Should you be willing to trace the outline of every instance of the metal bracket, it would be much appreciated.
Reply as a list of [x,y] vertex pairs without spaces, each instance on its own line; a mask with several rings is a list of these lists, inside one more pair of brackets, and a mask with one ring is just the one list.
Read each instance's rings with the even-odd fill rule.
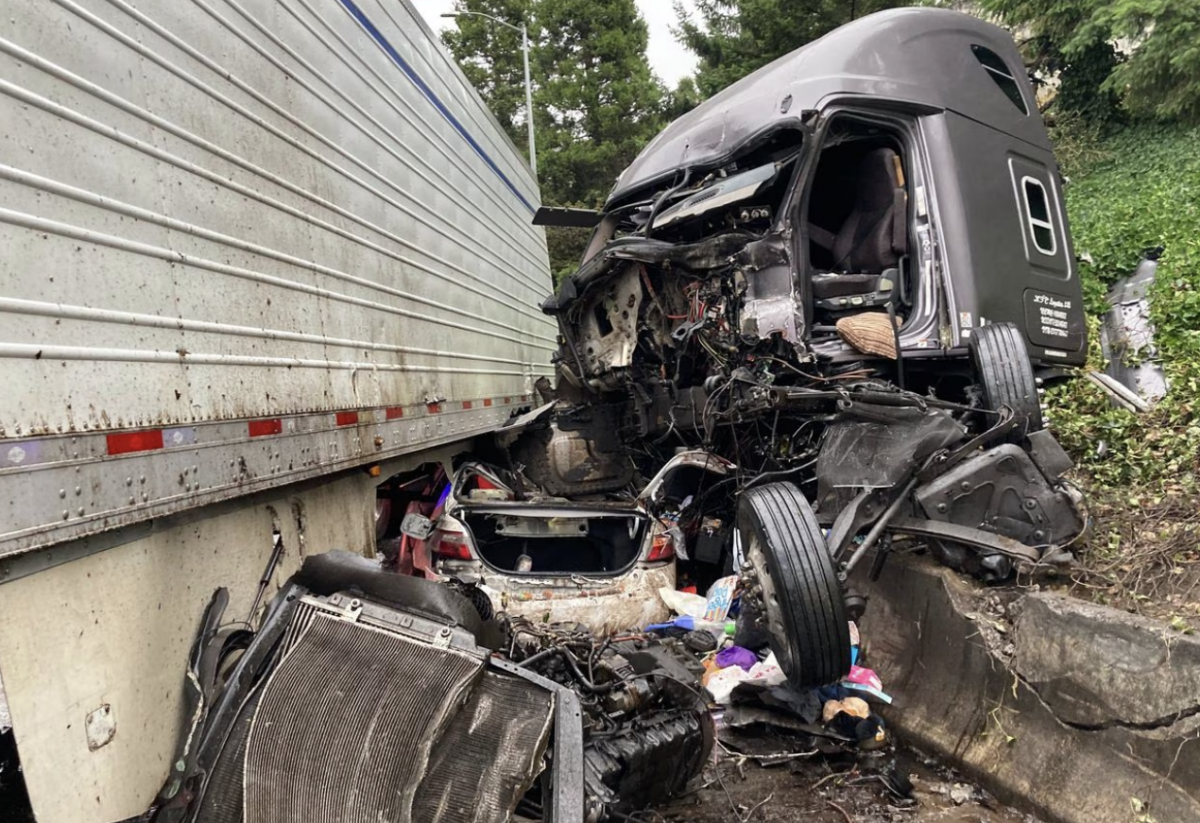
[[555,709],[552,782],[552,792],[547,806],[545,819],[554,823],[584,823],[584,773],[582,712],[578,695],[571,689],[499,657],[493,656],[488,659],[491,666],[549,690],[555,695]]
[[853,498],[849,504],[839,512],[827,536],[827,546],[832,556],[837,559],[844,553],[854,535],[864,526],[878,515],[884,500],[884,489],[872,488],[863,490]]
[[1017,425],[1015,414],[1009,406],[1001,406],[998,413],[1000,418],[997,424],[953,450],[934,455],[917,473],[917,479],[921,485],[939,475],[944,473],[977,451],[983,446],[1000,438],[1012,431]]
[[978,529],[947,522],[942,522],[906,517],[896,517],[890,523],[888,527],[892,532],[922,537],[951,541],[991,553],[1003,554],[1015,559],[1035,563],[1040,562],[1042,555],[1038,550],[1007,537]]

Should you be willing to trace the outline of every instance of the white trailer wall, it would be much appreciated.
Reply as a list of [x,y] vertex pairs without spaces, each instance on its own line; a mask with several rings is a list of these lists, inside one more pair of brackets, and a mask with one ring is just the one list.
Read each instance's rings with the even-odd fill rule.
[[[302,416],[338,411],[407,407],[409,417],[431,400],[455,404],[530,394],[534,377],[548,372],[554,329],[537,304],[551,289],[543,230],[529,225],[539,197],[528,167],[414,11],[401,0],[45,0],[0,0],[0,296],[0,364],[8,390],[0,394],[0,469],[27,470],[39,455],[47,463],[116,456],[84,438],[91,432],[183,426],[261,417]],[[49,527],[63,539],[154,514],[155,494],[131,502],[116,494],[64,507],[49,499],[25,500],[0,527],[0,553],[45,544]],[[174,511],[244,490],[216,494],[225,473],[171,498]],[[419,432],[397,445],[389,432],[370,431],[362,439],[384,438],[378,457],[423,446]],[[298,460],[275,472],[274,485],[299,480]],[[496,425],[492,414],[459,425],[466,434]]]
[[[9,700],[20,757],[38,823],[112,823],[142,814],[161,788],[178,745],[187,658],[205,608],[217,587],[226,587],[231,595],[225,621],[245,620],[272,552],[273,530],[277,528],[285,550],[264,599],[269,599],[308,554],[339,547],[361,552],[373,544],[373,479],[362,471],[256,496],[248,502],[228,503],[116,534],[133,539],[0,585],[0,671]],[[86,718],[106,706],[115,732],[110,740],[97,748],[85,728]],[[419,462],[416,456],[384,466],[389,471],[405,470]],[[449,459],[450,451],[422,454],[421,459]],[[112,537],[104,535],[88,539],[99,549]]]

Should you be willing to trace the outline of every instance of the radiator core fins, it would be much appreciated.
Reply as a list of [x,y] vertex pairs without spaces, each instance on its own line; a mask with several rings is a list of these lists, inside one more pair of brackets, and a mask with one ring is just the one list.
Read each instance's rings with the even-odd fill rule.
[[554,701],[551,693],[523,680],[489,671],[474,690],[467,704],[455,717],[435,749],[427,776],[417,791],[413,809],[413,823],[498,823],[509,820],[518,802],[540,771],[552,724]]
[[426,771],[432,748],[480,675],[485,661],[351,622],[318,614],[272,675],[254,719],[245,760],[245,807],[247,823],[408,823],[412,818],[413,796]]

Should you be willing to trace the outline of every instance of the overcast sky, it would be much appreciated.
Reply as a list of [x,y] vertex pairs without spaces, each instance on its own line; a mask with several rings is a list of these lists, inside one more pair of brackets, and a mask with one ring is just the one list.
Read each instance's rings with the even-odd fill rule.
[[[675,17],[671,0],[636,0],[637,5],[649,28],[648,58],[653,71],[672,88],[681,77],[691,74],[695,67],[695,57],[678,43],[668,28],[675,23]],[[411,0],[426,18],[431,27],[438,30],[455,22],[450,19],[440,18],[441,14],[452,10],[454,0]],[[691,8],[694,0],[683,0],[685,7]]]

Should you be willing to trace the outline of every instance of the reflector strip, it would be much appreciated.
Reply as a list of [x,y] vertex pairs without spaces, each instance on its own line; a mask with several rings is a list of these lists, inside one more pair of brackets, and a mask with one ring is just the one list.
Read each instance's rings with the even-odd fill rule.
[[[96,437],[104,436],[106,440],[106,453],[112,456],[194,445],[198,436],[195,425],[164,429],[147,429],[103,435],[97,431]],[[17,442],[7,441],[12,445],[4,455],[4,463],[13,466],[22,466],[56,461],[47,459],[41,441],[28,440]],[[470,411],[523,402],[531,396],[526,395],[453,401],[454,411]],[[279,435],[284,431],[283,418],[265,418],[244,421],[249,438]],[[406,417],[404,407],[394,406],[369,411],[373,423],[382,417],[389,422]],[[333,413],[337,428],[360,424],[361,411],[342,411]],[[439,414],[444,412],[443,401],[425,404],[426,414]],[[295,432],[312,429],[311,423],[306,430],[303,416],[288,418],[301,422],[291,424]]]
[[163,445],[163,435],[161,429],[155,429],[124,433],[110,434],[106,436],[107,450],[108,455],[115,455],[161,449]]
[[282,432],[282,423],[281,419],[248,420],[248,433],[251,438],[279,434]]

